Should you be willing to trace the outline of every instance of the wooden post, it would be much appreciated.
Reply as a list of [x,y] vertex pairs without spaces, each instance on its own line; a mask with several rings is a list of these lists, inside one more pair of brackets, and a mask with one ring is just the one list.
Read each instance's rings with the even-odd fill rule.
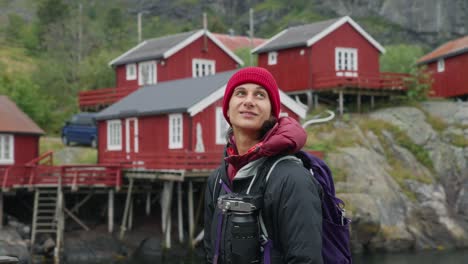
[[133,196],[130,203],[130,208],[128,224],[128,230],[132,230],[133,223],[134,209],[134,201]]
[[179,242],[182,243],[184,242],[183,223],[183,218],[182,199],[182,182],[179,182],[177,188],[178,186],[178,224],[179,238]]
[[190,247],[193,247],[193,243],[194,225],[194,216],[193,209],[194,211],[193,204],[193,186],[192,181],[189,180],[188,183],[188,189],[189,187],[188,194],[188,203],[189,229],[189,241]]
[[358,91],[357,98],[357,110],[359,114],[361,111],[361,95]]
[[171,248],[171,204],[172,198],[173,182],[165,182],[164,185],[163,198],[162,196],[163,202],[163,212],[165,217],[166,218],[162,220],[165,222],[163,232],[165,239],[165,248],[167,249]]
[[344,99],[343,96],[343,92],[341,89],[339,92],[339,112],[341,117],[343,114],[343,107],[344,101],[343,103]]
[[151,213],[151,194],[149,191],[146,196],[146,214],[148,217]]
[[114,225],[114,190],[112,189],[110,189],[108,195],[108,231],[109,233],[113,233]]
[[374,102],[375,104],[374,99],[374,95],[372,95],[371,98],[371,109],[374,109]]
[[0,192],[0,229],[3,229],[3,192]]
[[126,230],[126,226],[128,215],[132,191],[134,180],[135,179],[131,178],[129,180],[129,184],[126,201],[125,205],[124,214],[121,226],[120,233],[120,240],[123,240],[124,234]]
[[317,109],[319,105],[318,100],[318,94],[314,94],[316,95],[313,95],[314,101],[313,105],[314,103],[314,109]]
[[313,90],[310,90],[306,92],[307,100],[307,105],[309,110],[314,109],[317,107],[314,104],[314,95],[312,91]]

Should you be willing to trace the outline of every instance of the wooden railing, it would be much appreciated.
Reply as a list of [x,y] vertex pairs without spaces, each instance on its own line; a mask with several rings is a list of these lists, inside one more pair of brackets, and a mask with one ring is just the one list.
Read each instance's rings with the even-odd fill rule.
[[78,97],[78,101],[80,109],[87,108],[110,105],[114,103],[125,97],[136,90],[138,88],[103,88],[103,89],[84,91],[79,92]]
[[408,74],[394,73],[389,73],[385,72],[377,74],[373,73],[367,73],[351,71],[339,71],[335,72],[327,72],[317,73],[312,75],[312,88],[322,90],[344,87],[348,87],[370,89],[395,90],[407,90],[407,82]]
[[127,154],[119,153],[112,154],[105,157],[104,160],[106,163],[119,164],[125,168],[144,168],[149,169],[172,170],[211,170],[216,168],[221,162],[223,153],[221,151],[213,152],[206,152],[179,151],[164,154],[156,153],[134,153],[128,154],[128,160],[127,158]]

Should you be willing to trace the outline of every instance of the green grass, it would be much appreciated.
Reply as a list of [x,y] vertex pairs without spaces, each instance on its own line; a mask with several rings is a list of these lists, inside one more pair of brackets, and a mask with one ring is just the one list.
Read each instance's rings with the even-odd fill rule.
[[[53,151],[54,165],[66,165],[61,161],[62,159],[57,155],[61,155],[60,152],[64,150],[66,147],[61,141],[59,137],[42,137],[40,140],[40,155],[48,151]],[[97,164],[97,149],[92,148],[88,147],[75,146],[71,146],[72,156],[72,160],[68,164]]]
[[450,143],[455,146],[463,148],[468,147],[468,139],[462,134],[460,134],[450,133],[449,136]]

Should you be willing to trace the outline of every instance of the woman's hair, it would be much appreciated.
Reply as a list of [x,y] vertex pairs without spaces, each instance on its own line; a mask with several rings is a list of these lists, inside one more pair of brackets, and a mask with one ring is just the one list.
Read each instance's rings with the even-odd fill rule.
[[[274,127],[277,122],[278,121],[276,117],[272,116],[269,119],[264,122],[260,129],[260,131],[259,135],[257,139],[261,140],[268,132],[269,131]],[[233,130],[231,126],[230,126],[228,130],[226,132],[226,137],[225,135],[226,141],[227,142],[229,142],[230,138],[233,133]]]

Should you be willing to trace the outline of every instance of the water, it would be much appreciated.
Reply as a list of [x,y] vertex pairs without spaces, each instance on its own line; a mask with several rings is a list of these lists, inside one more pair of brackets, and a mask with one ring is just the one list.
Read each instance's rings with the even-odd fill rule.
[[[463,251],[433,251],[414,253],[403,253],[381,254],[355,255],[353,258],[353,264],[468,264],[468,249]],[[198,257],[194,257],[196,258],[182,260],[177,258],[168,259],[161,263],[168,264],[200,264],[205,263],[203,259]],[[133,264],[154,263],[154,261],[152,262],[130,261],[125,264]]]
[[436,251],[413,253],[376,254],[366,255],[358,255],[354,256],[353,260],[355,264],[468,264],[468,250],[463,251]]

